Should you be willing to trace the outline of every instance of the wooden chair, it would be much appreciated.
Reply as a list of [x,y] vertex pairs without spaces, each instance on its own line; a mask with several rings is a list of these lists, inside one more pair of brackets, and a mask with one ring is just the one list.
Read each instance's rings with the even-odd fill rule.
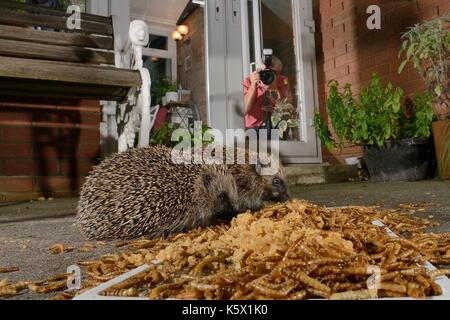
[[110,101],[115,102],[122,111],[119,117],[119,150],[123,151],[132,146],[136,131],[140,131],[139,146],[147,146],[149,141],[151,119],[150,110],[150,90],[151,82],[149,72],[142,66],[142,49],[148,44],[149,38],[147,26],[143,21],[137,20],[131,23],[128,42],[124,48],[120,48],[117,41],[116,18],[80,13],[80,29],[73,29],[69,23],[74,16],[66,11],[7,0],[0,0],[0,96],[13,96],[46,97],[60,99],[86,99]]

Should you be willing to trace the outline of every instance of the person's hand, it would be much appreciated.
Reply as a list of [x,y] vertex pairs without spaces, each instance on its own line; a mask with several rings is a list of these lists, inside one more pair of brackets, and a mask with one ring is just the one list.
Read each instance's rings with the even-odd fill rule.
[[260,74],[261,69],[257,69],[257,70],[252,73],[251,72],[250,78],[251,84],[254,85],[258,84],[261,81]]
[[257,70],[252,73],[251,72],[250,79],[252,84],[261,84],[260,72],[266,69],[266,67],[263,63],[261,66],[262,67],[257,68]]

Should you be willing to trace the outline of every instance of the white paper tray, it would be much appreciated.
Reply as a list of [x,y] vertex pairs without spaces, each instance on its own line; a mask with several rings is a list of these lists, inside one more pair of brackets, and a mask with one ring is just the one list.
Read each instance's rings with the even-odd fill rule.
[[[149,269],[149,265],[141,265],[140,267],[122,275],[113,279],[90,290],[74,298],[74,300],[149,300],[148,298],[116,297],[109,297],[100,295],[100,293],[110,288],[115,285],[120,283],[136,275]],[[440,296],[428,297],[424,300],[450,300],[450,280],[447,276],[443,276],[436,278],[435,282],[442,288],[443,294]],[[412,298],[381,298],[376,300],[415,300]],[[430,263],[428,261],[425,265],[426,268],[431,271],[438,269]],[[386,228],[388,235],[392,237],[398,237],[397,235],[387,228]],[[385,225],[378,221],[374,221],[373,224],[379,226],[385,228]]]

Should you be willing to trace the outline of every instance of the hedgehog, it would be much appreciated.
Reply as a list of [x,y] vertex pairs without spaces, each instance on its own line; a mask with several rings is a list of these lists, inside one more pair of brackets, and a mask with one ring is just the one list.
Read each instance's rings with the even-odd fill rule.
[[[260,210],[266,202],[285,202],[291,199],[285,170],[281,163],[270,154],[263,152],[257,153],[248,149],[234,147],[224,146],[222,157],[223,163],[227,163],[227,154],[234,153],[234,158],[233,163],[227,164],[228,170],[235,178],[238,191],[238,197],[236,205],[237,211],[242,212],[249,210],[254,211]],[[272,174],[264,175],[263,169],[269,166],[273,166],[276,170]],[[245,155],[245,162],[241,164],[238,160],[238,156],[242,151]],[[256,164],[249,158],[251,157],[257,160]],[[212,155],[214,156],[216,150],[221,148],[213,149]],[[264,166],[260,160],[264,160],[263,162],[268,165]]]
[[[258,159],[256,164],[252,164],[247,160],[246,164],[234,164],[228,165],[229,172],[234,176],[238,190],[239,197],[236,205],[237,211],[247,210],[251,210],[255,211],[259,210],[264,206],[265,202],[285,202],[291,199],[285,170],[281,163],[272,156],[266,153],[260,152],[257,154],[251,151],[245,150],[246,156],[246,160],[252,154]],[[264,175],[262,170],[269,166],[274,166],[277,170],[273,173],[268,175]],[[259,159],[264,159],[264,163],[270,164],[266,166]],[[236,155],[240,148],[235,148]]]
[[171,235],[200,227],[206,227],[224,220],[230,220],[236,213],[237,193],[236,182],[225,165],[187,164],[175,164],[171,159],[171,149],[161,146],[138,149],[133,149],[127,152],[113,155],[92,170],[81,190],[77,211],[76,223],[88,238],[97,240],[118,239],[131,239],[143,236],[150,238],[166,238]]

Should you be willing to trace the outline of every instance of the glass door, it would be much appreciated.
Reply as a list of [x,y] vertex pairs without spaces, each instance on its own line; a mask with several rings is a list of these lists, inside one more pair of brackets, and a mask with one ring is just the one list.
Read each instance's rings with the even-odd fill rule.
[[243,0],[242,9],[247,12],[243,16],[243,28],[249,36],[243,36],[243,75],[248,76],[255,67],[262,64],[262,52],[264,48],[272,49],[274,54],[273,65],[278,72],[275,84],[271,85],[271,100],[273,107],[271,121],[272,127],[284,129],[280,137],[280,154],[285,162],[296,163],[314,163],[321,162],[321,150],[313,125],[314,111],[317,104],[317,94],[315,60],[314,25],[312,14],[312,0]]

